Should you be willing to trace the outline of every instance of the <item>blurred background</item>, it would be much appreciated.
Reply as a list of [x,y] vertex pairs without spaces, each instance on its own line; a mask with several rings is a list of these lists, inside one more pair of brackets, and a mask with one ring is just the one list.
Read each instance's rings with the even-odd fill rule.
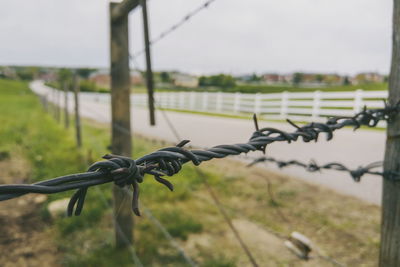
[[[64,175],[81,172],[110,152],[137,158],[166,146],[172,146],[187,138],[193,148],[203,149],[222,144],[246,143],[256,129],[251,116],[256,113],[260,127],[271,127],[291,132],[296,130],[286,119],[301,125],[311,122],[324,122],[331,116],[352,116],[364,108],[382,108],[387,97],[390,66],[393,5],[391,1],[363,0],[340,1],[286,0],[281,1],[195,0],[147,1],[125,0],[121,2],[97,1],[23,1],[17,0],[0,3],[0,178],[0,184],[31,183]],[[382,177],[367,174],[359,182],[348,172],[329,170],[310,172],[310,168],[285,167],[275,161],[295,160],[309,164],[340,163],[352,170],[384,159],[386,122],[375,128],[354,131],[349,128],[338,131],[331,142],[322,137],[315,143],[294,142],[290,144],[280,142],[268,145],[266,155],[276,162],[264,161],[249,168],[249,163],[262,156],[261,152],[209,161],[197,167],[189,163],[177,174],[168,179],[175,185],[172,193],[148,176],[140,186],[141,217],[133,216],[130,209],[131,195],[122,193],[118,199],[111,183],[89,189],[85,206],[80,216],[66,217],[65,210],[72,192],[48,195],[32,194],[0,203],[0,258],[3,266],[291,266],[377,266],[379,253]]]

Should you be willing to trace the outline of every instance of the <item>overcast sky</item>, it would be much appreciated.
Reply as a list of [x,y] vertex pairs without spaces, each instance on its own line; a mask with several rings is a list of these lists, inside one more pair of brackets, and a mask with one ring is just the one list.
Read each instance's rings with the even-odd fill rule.
[[[314,72],[335,72],[343,74],[352,74],[363,71],[376,71],[387,74],[389,69],[391,49],[391,33],[392,1],[385,0],[217,0],[187,23],[152,47],[154,69],[159,70],[178,70],[195,74],[224,72],[235,74],[271,72],[279,72],[284,73],[296,71]],[[109,58],[108,0],[14,0],[0,2],[0,65],[31,65],[107,67]],[[201,5],[206,0],[150,0],[148,6],[150,17],[150,35],[155,36],[182,18],[185,14]],[[141,13],[139,9],[130,14],[130,53],[141,50],[143,46]],[[144,58],[139,56],[138,61],[142,68],[144,65]]]

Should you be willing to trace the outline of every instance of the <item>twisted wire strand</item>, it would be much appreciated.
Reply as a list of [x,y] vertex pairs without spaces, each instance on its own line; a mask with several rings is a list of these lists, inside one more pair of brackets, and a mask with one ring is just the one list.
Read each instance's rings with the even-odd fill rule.
[[336,162],[327,163],[322,165],[317,164],[313,159],[308,163],[301,162],[296,160],[291,160],[285,161],[276,159],[272,157],[259,157],[252,162],[247,165],[249,167],[256,165],[256,164],[270,162],[274,163],[280,168],[291,166],[298,166],[303,168],[307,171],[312,172],[318,172],[324,169],[336,170],[339,171],[348,172],[349,174],[355,182],[360,182],[362,176],[366,174],[375,175],[385,177],[389,179],[395,180],[400,178],[400,173],[394,172],[387,172],[372,170],[383,166],[383,162],[381,161],[371,163],[365,166],[360,166],[355,169],[351,169],[340,163]]
[[[204,9],[205,9],[211,5],[215,0],[208,0],[195,9],[191,11],[184,16],[176,23],[171,26],[167,29],[162,32],[156,37],[150,41],[150,45],[153,45],[161,40],[176,30],[191,19],[194,16]],[[145,52],[145,49],[143,49],[131,55],[130,54],[131,59],[135,59],[137,57],[141,55]]]
[[[326,123],[310,123],[300,127],[289,120],[288,121],[296,130],[290,133],[274,128],[265,128],[259,129],[257,119],[254,114],[256,129],[247,143],[228,145],[220,145],[204,150],[188,150],[183,147],[190,141],[185,140],[172,147],[163,148],[135,160],[126,157],[108,154],[103,157],[106,161],[97,162],[90,166],[87,172],[63,176],[29,185],[25,184],[15,185],[0,185],[0,201],[17,197],[29,193],[39,193],[48,194],[61,192],[74,189],[78,189],[70,200],[67,212],[68,216],[80,215],[88,188],[97,185],[112,182],[121,187],[132,187],[133,191],[132,209],[135,214],[140,216],[139,205],[139,183],[143,182],[144,174],[151,174],[155,180],[173,191],[173,185],[163,177],[172,176],[180,171],[184,163],[191,162],[197,166],[202,162],[217,158],[224,158],[231,155],[237,155],[254,151],[261,151],[265,153],[266,147],[271,143],[284,141],[290,143],[301,138],[304,142],[317,141],[321,133],[325,133],[328,141],[333,138],[333,132],[346,126],[353,126],[355,130],[362,126],[375,127],[382,120],[390,121],[400,112],[400,103],[390,106],[385,103],[385,107],[380,109],[364,109],[352,117],[335,117],[328,119]],[[332,165],[331,168],[342,168],[337,165]]]

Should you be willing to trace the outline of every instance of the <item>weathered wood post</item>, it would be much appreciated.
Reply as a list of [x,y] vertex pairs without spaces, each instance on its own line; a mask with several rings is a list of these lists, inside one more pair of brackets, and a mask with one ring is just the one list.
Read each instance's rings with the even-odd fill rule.
[[65,128],[68,129],[69,127],[69,120],[68,103],[68,91],[69,85],[67,81],[64,81],[63,85],[64,89],[64,116],[65,116],[64,120],[65,124]]
[[143,18],[144,36],[145,49],[146,63],[146,82],[148,94],[148,103],[149,111],[150,125],[155,125],[154,101],[154,94],[153,75],[151,63],[150,45],[148,20],[147,5],[147,0],[141,0]]
[[61,85],[60,83],[60,87],[56,89],[56,118],[57,122],[61,123],[61,105],[60,107],[61,103]]
[[[383,179],[382,207],[381,240],[379,267],[391,267],[400,266],[400,182],[387,179]],[[389,81],[389,104],[394,105],[400,100],[400,0],[394,0],[393,21],[392,52],[391,67]],[[392,121],[388,123],[385,155],[384,164],[384,172],[391,171],[400,172],[400,117],[398,114]]]
[[80,147],[82,146],[81,133],[80,113],[79,104],[79,89],[80,91],[79,84],[79,77],[76,72],[75,72],[73,76],[74,95],[74,99],[75,119],[75,126],[76,132],[77,146]]
[[[139,0],[126,0],[120,3],[110,3],[110,66],[111,84],[112,138],[112,153],[130,157],[132,150],[131,128],[130,121],[130,81],[129,58],[128,35],[128,13],[139,4]],[[121,248],[130,246],[133,241],[133,224],[132,211],[130,205],[130,201],[124,201],[127,196],[123,189],[119,188],[118,186],[114,186],[113,190],[114,200],[114,211],[116,246]]]

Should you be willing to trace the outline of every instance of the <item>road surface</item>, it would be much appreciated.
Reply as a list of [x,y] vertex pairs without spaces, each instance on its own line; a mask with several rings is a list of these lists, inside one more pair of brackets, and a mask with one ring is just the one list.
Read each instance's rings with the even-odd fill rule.
[[[354,131],[350,129],[342,129],[334,132],[334,138],[328,142],[322,134],[317,144],[313,142],[307,143],[300,141],[289,144],[282,142],[277,142],[267,146],[267,155],[278,159],[287,160],[296,159],[307,163],[312,158],[319,164],[337,161],[342,163],[351,168],[355,168],[359,166],[364,166],[369,163],[383,160],[385,143],[385,131],[363,130]],[[220,144],[230,144],[247,142],[254,130],[254,125],[249,115],[249,120],[206,116],[186,113],[170,112],[165,112],[177,131],[181,139],[191,140],[192,145],[202,147],[209,147]],[[354,182],[347,173],[330,170],[325,170],[315,173],[310,173],[298,167],[287,167],[280,170],[271,163],[265,166],[262,162],[259,166],[264,166],[269,169],[273,169],[288,175],[328,187],[338,192],[356,197],[365,201],[379,205],[381,201],[382,178],[378,176],[364,175],[359,183]],[[133,131],[138,133],[171,141],[176,142],[176,138],[167,123],[160,111],[156,112],[157,125],[153,127],[149,125],[148,111],[140,108],[132,108],[131,113]],[[81,93],[80,99],[81,105],[81,116],[93,119],[102,122],[109,123],[111,116],[109,96],[105,94]],[[40,81],[31,82],[31,88],[36,94],[47,95],[48,99],[55,95]],[[294,128],[287,124],[272,122],[260,122],[260,127],[273,127],[293,132]],[[72,95],[69,95],[72,111]],[[257,151],[253,156],[260,155]]]

